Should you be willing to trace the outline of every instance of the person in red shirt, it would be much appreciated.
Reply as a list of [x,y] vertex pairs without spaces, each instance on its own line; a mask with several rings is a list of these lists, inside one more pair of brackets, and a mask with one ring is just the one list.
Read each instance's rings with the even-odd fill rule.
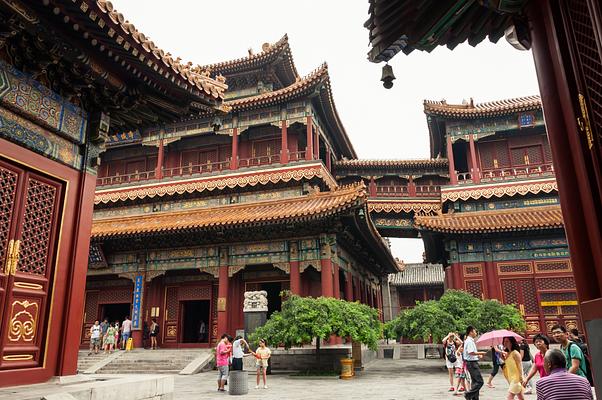
[[229,338],[228,334],[223,334],[219,343],[216,348],[216,363],[218,371],[218,378],[217,382],[218,386],[218,391],[225,391],[224,387],[226,382],[228,378],[229,370],[229,360],[232,348]]

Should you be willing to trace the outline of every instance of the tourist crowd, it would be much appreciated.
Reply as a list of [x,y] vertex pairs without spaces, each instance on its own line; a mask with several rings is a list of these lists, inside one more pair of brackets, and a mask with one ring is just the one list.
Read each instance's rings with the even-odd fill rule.
[[538,400],[593,400],[591,370],[589,364],[587,346],[575,328],[569,332],[564,326],[554,325],[551,330],[554,340],[560,345],[560,349],[550,349],[550,339],[542,334],[535,335],[532,340],[538,352],[532,356],[529,344],[525,338],[519,343],[515,336],[504,337],[500,344],[492,346],[489,352],[479,350],[475,341],[479,333],[472,325],[467,328],[464,336],[451,331],[443,340],[446,365],[449,373],[450,391],[457,395],[463,394],[466,399],[477,400],[484,382],[479,365],[479,360],[489,353],[491,354],[492,370],[487,381],[487,387],[493,388],[493,379],[501,368],[508,383],[508,400],[518,399],[524,400],[524,395],[533,393],[532,378],[538,374],[539,378],[534,386]]
[[131,337],[132,323],[128,316],[126,316],[121,324],[117,320],[113,324],[109,323],[108,319],[104,319],[101,324],[97,319],[89,330],[90,336],[90,350],[88,355],[93,353],[98,354],[99,350],[102,349],[107,353],[111,353],[115,350],[120,349],[125,350]]
[[249,344],[240,336],[233,338],[227,334],[223,334],[216,347],[216,365],[218,370],[217,391],[225,391],[224,387],[227,383],[230,370],[235,371],[243,371],[243,357],[248,356],[255,356],[256,378],[256,389],[260,389],[260,378],[263,378],[263,388],[267,390],[267,375],[268,361],[271,356],[271,350],[268,348],[264,339],[259,339],[259,347],[254,351],[251,350]]

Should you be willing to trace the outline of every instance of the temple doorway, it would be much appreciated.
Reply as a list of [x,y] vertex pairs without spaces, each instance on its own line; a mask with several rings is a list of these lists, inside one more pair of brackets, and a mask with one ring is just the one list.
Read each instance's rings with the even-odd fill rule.
[[[182,332],[181,343],[208,343],[210,329],[209,328],[210,304],[209,300],[194,300],[192,301],[184,301],[180,302],[181,306],[182,324]],[[201,327],[204,323],[204,332],[202,332]]]
[[282,291],[282,282],[264,282],[259,284],[260,288],[259,290],[263,290],[267,292],[268,307],[268,311],[267,315],[268,319],[274,311],[281,311],[282,299],[280,296],[280,292]]
[[101,314],[101,320],[107,319],[111,323],[119,320],[120,326],[123,321],[125,317],[130,315],[131,303],[117,303],[115,304],[104,304],[100,306],[102,307]]

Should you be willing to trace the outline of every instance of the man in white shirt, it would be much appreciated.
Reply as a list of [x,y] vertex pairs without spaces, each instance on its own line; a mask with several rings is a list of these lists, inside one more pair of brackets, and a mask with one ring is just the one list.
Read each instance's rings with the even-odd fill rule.
[[463,357],[467,364],[467,369],[471,379],[471,389],[465,393],[465,398],[469,400],[479,400],[479,392],[484,383],[479,366],[478,361],[487,352],[478,351],[474,339],[477,335],[476,329],[472,326],[468,326],[466,332],[466,337],[464,342]]
[[249,348],[248,344],[241,336],[237,336],[234,341],[232,347],[232,370],[243,370],[243,358],[245,354],[244,351],[244,347]]
[[98,354],[100,344],[101,328],[99,324],[99,323],[98,319],[90,329],[90,351],[88,355],[92,355],[93,350],[95,354]]

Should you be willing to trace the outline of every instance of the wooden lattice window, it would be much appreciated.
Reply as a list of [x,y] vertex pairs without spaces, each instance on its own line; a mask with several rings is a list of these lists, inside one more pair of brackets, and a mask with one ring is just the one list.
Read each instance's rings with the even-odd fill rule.
[[483,296],[483,288],[482,281],[480,280],[469,280],[471,281],[466,281],[466,291],[474,296],[478,298],[482,298]]
[[14,208],[18,177],[16,172],[0,167],[0,268],[4,267],[9,240],[9,235]]
[[530,146],[516,147],[511,149],[511,158],[512,166],[535,165],[542,164],[544,159],[543,154],[543,150],[541,145],[532,145]]
[[17,269],[21,272],[32,274],[45,275],[48,262],[49,248],[53,231],[54,223],[54,217],[57,197],[57,186],[45,183],[36,179],[30,178],[28,182],[25,210],[22,234],[22,248]]
[[465,264],[464,266],[463,264],[464,272],[464,276],[481,276],[482,274],[482,266],[479,264]]
[[532,268],[530,263],[518,263],[506,264],[498,263],[497,266],[498,270],[498,274],[502,275],[513,274],[527,274],[532,273]]
[[556,277],[552,278],[537,278],[537,286],[539,290],[553,290],[574,289],[576,288],[574,278],[572,277]]
[[490,169],[504,168],[510,166],[510,161],[508,153],[508,146],[507,141],[503,140],[498,141],[484,142],[479,144],[479,154],[481,163],[481,167],[483,170]]
[[568,260],[554,261],[535,262],[535,268],[537,272],[558,272],[556,271],[566,272],[571,270],[570,260],[566,259]]

